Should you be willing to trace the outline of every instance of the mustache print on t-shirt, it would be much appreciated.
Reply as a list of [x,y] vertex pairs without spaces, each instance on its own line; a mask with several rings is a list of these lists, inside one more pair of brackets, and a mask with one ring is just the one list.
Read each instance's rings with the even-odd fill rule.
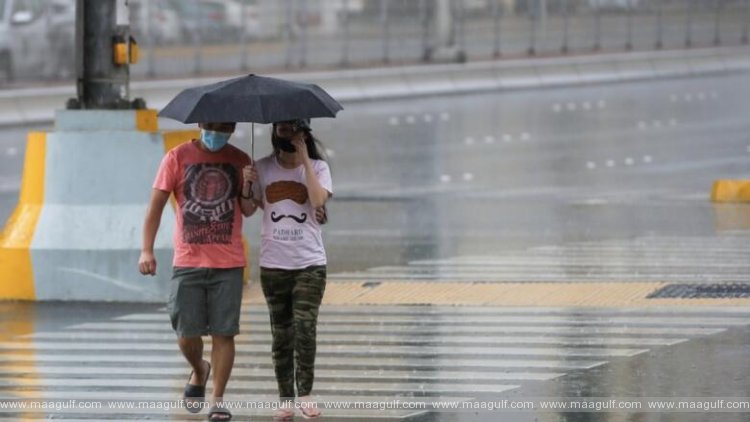
[[282,214],[277,216],[276,212],[275,211],[271,213],[271,219],[273,222],[277,222],[285,218],[289,218],[301,224],[305,222],[307,218],[307,214],[306,213],[302,213],[299,217],[292,215],[284,215]]

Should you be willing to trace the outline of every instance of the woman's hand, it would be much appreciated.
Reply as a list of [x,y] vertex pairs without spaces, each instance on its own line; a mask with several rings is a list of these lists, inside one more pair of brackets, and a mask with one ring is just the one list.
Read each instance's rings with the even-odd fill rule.
[[297,131],[290,141],[295,148],[295,152],[297,160],[302,163],[306,162],[309,158],[307,146],[305,139],[307,135],[304,131]]

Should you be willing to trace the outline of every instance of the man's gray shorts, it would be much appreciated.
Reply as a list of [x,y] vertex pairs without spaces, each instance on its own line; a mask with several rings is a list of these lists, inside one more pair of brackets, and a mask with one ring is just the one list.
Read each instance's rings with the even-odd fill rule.
[[192,337],[209,335],[233,336],[239,334],[239,323],[243,284],[243,268],[218,269],[210,268],[175,267],[171,283],[171,292],[168,304],[168,308],[173,328],[179,337]]

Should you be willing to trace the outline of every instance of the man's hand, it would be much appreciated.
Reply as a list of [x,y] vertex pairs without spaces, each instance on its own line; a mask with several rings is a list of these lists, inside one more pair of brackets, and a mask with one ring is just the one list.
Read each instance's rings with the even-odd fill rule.
[[243,175],[243,182],[252,184],[258,181],[258,176],[257,171],[254,166],[254,163],[251,163],[243,167],[242,171]]
[[139,260],[138,267],[139,265],[139,270],[142,275],[149,275],[156,276],[157,263],[155,258],[153,252],[142,251]]

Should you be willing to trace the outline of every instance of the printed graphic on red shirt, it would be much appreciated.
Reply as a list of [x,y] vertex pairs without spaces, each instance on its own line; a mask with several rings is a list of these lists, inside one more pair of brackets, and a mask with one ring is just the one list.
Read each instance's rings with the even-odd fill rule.
[[190,165],[185,169],[184,202],[181,210],[184,224],[183,241],[188,244],[231,244],[234,219],[235,199],[238,187],[238,176],[236,168],[226,163],[201,163]]

